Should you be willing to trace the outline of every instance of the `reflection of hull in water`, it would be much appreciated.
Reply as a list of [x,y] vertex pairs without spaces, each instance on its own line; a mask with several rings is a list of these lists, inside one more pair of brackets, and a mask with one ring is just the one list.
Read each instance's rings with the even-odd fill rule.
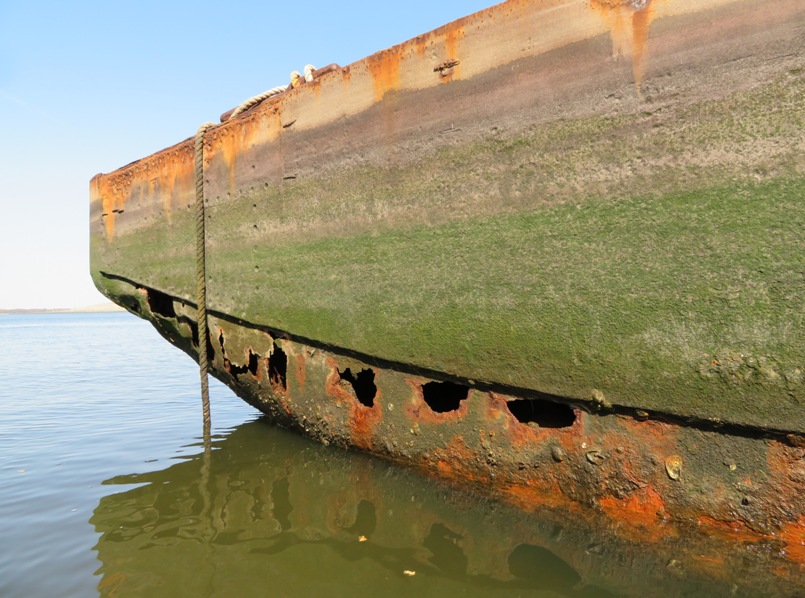
[[[621,535],[646,534],[658,540],[676,537],[676,525],[697,525],[750,544],[778,541],[790,560],[805,565],[805,295],[802,276],[805,247],[802,108],[805,79],[801,35],[805,12],[802,0],[551,0],[539,3],[512,0],[316,78],[208,131],[205,138],[207,294],[212,320],[207,344],[215,375],[275,421],[327,443],[350,446],[500,495],[529,511],[546,504],[590,506],[620,525]],[[189,355],[197,355],[193,144],[188,140],[91,182],[92,275],[102,292],[148,320]]]
[[[113,478],[106,485],[144,484],[103,498],[90,521],[101,536],[96,549],[102,563],[99,587],[103,594],[144,595],[205,595],[230,589],[272,587],[272,595],[311,595],[317,590],[347,594],[363,587],[375,591],[422,588],[424,582],[431,595],[441,590],[552,589],[569,596],[602,596],[609,592],[643,597],[660,583],[664,594],[729,595],[795,595],[801,571],[779,555],[779,542],[737,546],[693,529],[659,544],[638,536],[627,539],[575,511],[544,507],[532,515],[436,484],[426,484],[413,473],[352,453],[329,450],[278,430],[267,430],[261,421],[242,425],[214,445],[215,450],[160,471]],[[404,579],[404,570],[416,571],[416,579]]]

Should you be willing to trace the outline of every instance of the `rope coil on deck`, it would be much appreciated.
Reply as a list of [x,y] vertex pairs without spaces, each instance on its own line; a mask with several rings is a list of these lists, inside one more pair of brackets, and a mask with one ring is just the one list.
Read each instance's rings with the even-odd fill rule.
[[197,297],[198,354],[201,388],[205,439],[209,438],[211,422],[210,412],[208,378],[209,367],[207,349],[208,334],[207,325],[206,280],[205,208],[204,197],[204,139],[206,131],[215,125],[209,122],[200,126],[195,137],[195,165],[196,251]]

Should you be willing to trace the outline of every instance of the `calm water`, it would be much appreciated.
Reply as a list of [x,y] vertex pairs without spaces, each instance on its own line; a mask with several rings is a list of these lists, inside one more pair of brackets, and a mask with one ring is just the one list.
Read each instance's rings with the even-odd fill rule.
[[744,559],[746,570],[706,575],[692,566],[696,551],[681,543],[648,553],[639,542],[616,539],[606,530],[585,528],[562,514],[527,515],[503,505],[472,496],[375,459],[318,445],[274,427],[212,379],[213,451],[205,453],[200,439],[201,423],[196,364],[160,338],[150,325],[127,314],[65,315],[0,316],[0,596],[379,596],[553,596],[798,595],[797,585],[765,582],[766,569],[753,565],[751,551]]

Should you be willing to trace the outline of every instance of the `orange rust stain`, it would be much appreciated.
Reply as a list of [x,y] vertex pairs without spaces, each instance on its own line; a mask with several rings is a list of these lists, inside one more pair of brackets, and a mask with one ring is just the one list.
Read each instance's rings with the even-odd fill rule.
[[603,451],[608,457],[603,466],[607,468],[611,477],[627,481],[639,488],[650,487],[660,479],[666,481],[667,474],[663,466],[654,464],[664,463],[667,457],[678,452],[678,431],[675,426],[653,421],[640,422],[627,417],[617,417],[617,428],[598,434],[594,444],[596,448]]
[[747,526],[744,522],[736,520],[727,521],[723,520],[719,520],[712,517],[702,515],[698,517],[698,521],[699,525],[705,528],[710,535],[726,540],[741,542],[748,542],[755,543],[760,542],[769,538],[769,536],[753,530]]
[[178,196],[180,191],[192,195],[193,170],[192,157],[192,143],[186,141],[124,167],[110,174],[100,175],[93,179],[93,195],[100,199],[102,208],[102,221],[107,241],[111,241],[116,233],[116,220],[126,208],[127,202],[133,197],[142,198],[134,208],[143,208],[151,212],[161,212],[166,214],[169,223],[174,198]]
[[355,398],[351,408],[351,418],[350,422],[351,440],[358,448],[371,449],[373,445],[373,440],[376,428],[382,420],[383,416],[381,398],[381,392],[378,390],[375,398],[373,407],[368,407],[362,404]]
[[650,486],[638,489],[633,492],[625,499],[619,499],[613,496],[607,496],[600,498],[598,502],[602,510],[612,519],[624,525],[626,529],[631,528],[639,532],[638,537],[644,537],[655,543],[675,533],[673,527],[660,525],[664,521],[666,510],[666,505],[659,493]]
[[372,407],[368,407],[359,402],[351,387],[348,383],[343,383],[338,371],[338,362],[331,357],[327,357],[326,363],[330,370],[325,383],[325,393],[336,400],[339,404],[348,405],[349,411],[350,442],[357,447],[368,450],[372,450],[375,430],[383,418],[382,397],[379,387]]
[[437,461],[437,471],[440,476],[450,478],[455,478],[455,471],[452,465],[447,461],[441,459]]
[[430,40],[431,36],[427,34],[419,36],[413,40],[415,53],[418,57],[423,58],[425,57]]
[[786,544],[786,553],[789,559],[805,567],[805,514],[797,521],[784,526],[781,532],[780,536]]
[[237,161],[239,155],[255,146],[272,141],[278,137],[282,128],[280,107],[282,100],[278,99],[273,100],[269,99],[263,102],[247,114],[217,126],[206,135],[205,142],[205,154],[204,167],[207,167],[219,152],[228,171],[228,189],[231,194],[236,190]]
[[424,470],[432,473],[434,466],[438,475],[444,479],[454,481],[476,483],[487,483],[489,479],[487,472],[473,467],[476,455],[469,448],[461,435],[455,435],[445,444],[444,448],[433,451],[430,457],[423,458],[421,464]]
[[[457,45],[464,36],[464,27],[452,27],[447,30],[445,37],[445,41],[447,56],[448,60],[458,59]],[[460,78],[460,62],[453,67],[453,72],[449,79]]]
[[374,86],[375,100],[380,101],[387,92],[399,88],[399,75],[402,47],[396,47],[378,53],[371,56],[366,59],[366,63],[372,76]]
[[[242,147],[237,138],[234,131],[229,132],[224,132],[217,137],[218,150],[221,152],[229,172],[228,188],[231,194],[235,188],[235,172],[238,153],[241,151]],[[207,165],[205,162],[205,169]]]
[[532,512],[540,508],[546,507],[560,510],[566,513],[574,513],[584,518],[588,513],[580,503],[565,496],[558,479],[553,476],[546,476],[531,484],[500,484],[496,491],[503,501],[527,512]]
[[515,419],[509,411],[506,405],[509,399],[514,398],[495,392],[489,392],[487,395],[488,399],[486,403],[485,417],[485,421],[490,422],[503,423],[508,428],[512,424],[511,420]]
[[338,373],[338,364],[336,360],[330,357],[325,360],[329,369],[329,373],[325,383],[325,393],[329,396],[335,398],[338,403],[349,403],[353,398],[340,383],[341,379]]
[[644,73],[646,50],[650,27],[655,15],[652,0],[591,0],[590,6],[605,18],[609,26],[613,45],[613,57],[630,56],[635,84],[639,90]]

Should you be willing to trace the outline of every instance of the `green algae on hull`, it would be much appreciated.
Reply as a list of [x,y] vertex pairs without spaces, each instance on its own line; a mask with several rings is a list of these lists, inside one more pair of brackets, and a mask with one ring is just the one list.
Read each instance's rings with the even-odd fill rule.
[[802,410],[805,351],[802,299],[805,288],[805,219],[799,205],[805,193],[805,179],[784,179],[654,197],[641,197],[446,224],[391,233],[327,239],[266,248],[246,246],[243,252],[220,250],[214,264],[255,263],[259,269],[212,268],[217,300],[227,305],[238,288],[259,287],[229,313],[248,322],[271,321],[274,326],[301,336],[402,363],[422,364],[453,375],[588,399],[596,388],[616,404],[749,425],[805,430]]
[[[761,86],[678,108],[678,115],[617,115],[571,119],[437,150],[412,163],[374,171],[363,166],[334,175],[245,194],[213,209],[211,276],[216,282],[212,297],[226,312],[249,322],[269,321],[278,329],[387,360],[428,367],[451,375],[537,390],[571,398],[590,399],[598,391],[615,404],[716,421],[805,432],[805,339],[802,332],[805,260],[801,107],[805,102],[805,78],[792,71]],[[249,226],[278,233],[249,234]]]
[[[542,3],[511,0],[317,78],[206,131],[203,142],[208,339],[198,339],[193,231],[194,163],[190,139],[91,181],[92,276],[101,291],[144,318],[194,359],[205,348],[215,376],[277,424],[331,445],[356,448],[489,494],[528,512],[548,504],[579,517],[589,510],[611,522],[621,537],[673,544],[684,527],[755,546],[772,545],[796,568],[805,564],[805,210],[800,209],[805,191],[805,72],[801,44],[805,7],[795,0],[683,0],[607,3],[570,0]],[[639,28],[639,61],[620,61],[630,42],[607,16]]]
[[[778,431],[805,432],[804,248],[803,213],[805,70],[797,52],[796,3],[781,2],[776,13],[750,0],[658,17],[648,42],[664,49],[651,56],[638,91],[611,56],[608,36],[597,34],[480,70],[475,76],[387,90],[373,102],[363,102],[360,64],[345,68],[211,131],[207,143],[208,307],[223,316],[403,368],[584,401]],[[185,142],[132,166],[94,180],[97,213],[92,234],[92,269],[98,287],[113,295],[109,277],[118,277],[192,305],[195,292],[189,142]],[[506,22],[519,31],[526,23],[506,4],[471,33],[481,39]],[[325,99],[352,89],[356,108],[328,121],[321,116]],[[428,54],[412,53],[412,74],[428,65]],[[706,24],[724,21],[730,36],[714,37]],[[543,9],[521,7],[523,14],[548,19]],[[306,128],[306,117],[323,121]]]

